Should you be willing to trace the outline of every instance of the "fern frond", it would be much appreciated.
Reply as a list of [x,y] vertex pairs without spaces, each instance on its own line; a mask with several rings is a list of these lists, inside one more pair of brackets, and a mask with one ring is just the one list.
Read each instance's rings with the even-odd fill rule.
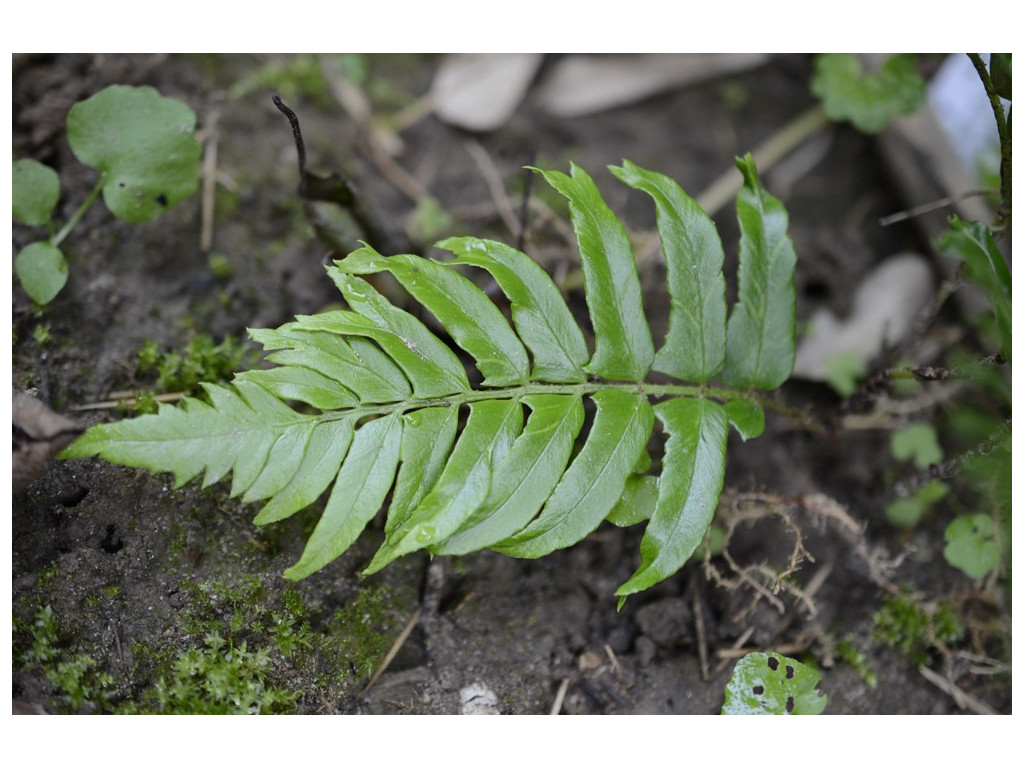
[[[385,256],[365,245],[327,269],[349,308],[298,318],[275,330],[250,330],[276,367],[239,373],[230,387],[204,385],[210,403],[194,399],[136,419],[94,427],[63,453],[65,458],[97,455],[119,463],[173,473],[178,486],[202,474],[204,486],[231,476],[231,494],[247,502],[267,501],[254,520],[258,526],[282,520],[327,494],[325,508],[298,562],[284,574],[296,580],[320,570],[350,547],[389,498],[382,546],[363,572],[373,573],[405,554],[424,549],[437,554],[464,554],[486,549],[534,559],[581,541],[606,520],[621,526],[646,522],[637,571],[616,592],[622,599],[678,572],[700,544],[716,509],[724,478],[728,424],[747,440],[764,429],[764,415],[753,388],[775,388],[788,377],[793,360],[794,258],[782,205],[763,190],[750,157],[737,161],[746,180],[738,202],[741,231],[739,301],[727,321],[722,245],[712,221],[674,181],[626,162],[612,174],[653,199],[668,273],[669,331],[657,351],[645,315],[633,251],[625,231],[585,172],[573,164],[570,174],[539,171],[567,199],[583,265],[585,294],[594,338],[593,354],[556,285],[530,257],[501,243],[470,237],[448,238],[437,245],[455,256],[446,262],[408,254]],[[388,302],[366,278],[382,272],[390,273],[451,337],[455,350],[416,317]],[[463,269],[486,271],[508,299],[510,319],[465,275]],[[657,418],[666,437],[660,470],[652,473],[648,450]],[[648,381],[651,369],[679,380],[669,384]],[[735,388],[713,386],[716,376]],[[473,362],[478,378],[457,352]],[[586,428],[588,402],[594,415]]]

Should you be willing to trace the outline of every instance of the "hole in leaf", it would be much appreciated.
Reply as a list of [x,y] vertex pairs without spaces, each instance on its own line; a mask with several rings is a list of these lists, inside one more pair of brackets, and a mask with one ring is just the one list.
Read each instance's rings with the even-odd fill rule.
[[764,693],[764,687],[760,685],[757,685],[752,688],[754,694],[759,696]]
[[168,203],[167,197],[162,192],[155,197],[157,203],[163,207],[167,207]]
[[794,668],[790,665],[786,665],[786,678],[791,680],[794,676],[795,672]]
[[794,709],[795,705],[794,699],[792,696],[788,696],[786,701],[785,708],[787,713],[792,713]]
[[776,657],[768,656],[767,663],[770,669],[774,671],[778,669],[779,665],[779,661]]

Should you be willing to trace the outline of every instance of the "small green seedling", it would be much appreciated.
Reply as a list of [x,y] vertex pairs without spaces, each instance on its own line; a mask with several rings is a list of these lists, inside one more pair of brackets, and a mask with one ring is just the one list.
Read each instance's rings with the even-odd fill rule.
[[928,424],[919,423],[909,425],[893,433],[891,440],[891,450],[894,458],[901,461],[912,460],[917,468],[922,470],[941,461],[943,457],[943,453],[938,441],[935,428]]
[[737,663],[726,689],[722,715],[813,715],[822,714],[829,698],[816,690],[821,675],[811,667],[774,652],[747,654]]
[[13,217],[25,225],[48,228],[51,237],[27,245],[15,258],[15,271],[25,290],[38,305],[51,302],[67,283],[68,267],[61,245],[101,193],[108,209],[118,219],[134,223],[148,222],[195,192],[198,186],[198,163],[201,147],[193,135],[196,119],[192,109],[179,101],[163,97],[154,88],[113,85],[72,107],[67,118],[67,137],[73,153],[83,164],[99,172],[97,183],[80,207],[59,230],[52,218],[60,193],[59,177],[52,169],[30,158],[13,162]]
[[878,73],[866,74],[857,55],[845,53],[832,53],[818,55],[815,60],[815,71],[812,81],[812,91],[820,98],[824,109],[829,118],[835,121],[848,121],[864,133],[878,133],[896,116],[912,114],[925,103],[925,83],[916,71],[916,57],[912,54],[899,54],[888,59]]
[[948,563],[975,579],[981,579],[988,575],[1000,563],[1000,548],[995,536],[995,527],[991,517],[983,514],[956,517],[948,526],[945,533],[946,545],[944,551],[944,556]]
[[834,391],[842,397],[847,398],[854,394],[863,378],[868,372],[868,366],[866,362],[853,352],[840,352],[825,362],[827,381]]
[[885,508],[885,514],[888,521],[895,526],[907,529],[915,527],[925,512],[948,494],[949,486],[940,480],[934,480],[916,490],[912,495],[905,498],[898,498],[888,503]]
[[[936,430],[931,424],[915,423],[897,430],[891,435],[890,448],[893,457],[899,461],[912,461],[918,469],[923,470],[943,460],[943,453],[938,441]],[[949,487],[940,480],[933,480],[905,498],[898,498],[888,503],[885,508],[886,517],[893,525],[903,528],[914,528],[924,513],[947,495]]]

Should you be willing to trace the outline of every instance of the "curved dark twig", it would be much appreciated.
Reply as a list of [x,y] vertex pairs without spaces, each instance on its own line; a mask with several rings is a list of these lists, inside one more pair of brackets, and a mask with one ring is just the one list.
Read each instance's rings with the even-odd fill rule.
[[304,144],[298,119],[294,111],[289,108],[277,94],[273,94],[272,100],[277,109],[283,113],[288,119],[292,129],[294,141],[297,150],[300,176],[304,180],[306,176],[306,156]]

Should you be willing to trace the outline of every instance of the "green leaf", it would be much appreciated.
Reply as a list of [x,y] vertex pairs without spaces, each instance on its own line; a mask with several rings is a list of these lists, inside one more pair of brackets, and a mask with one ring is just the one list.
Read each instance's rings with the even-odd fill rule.
[[254,519],[255,524],[264,525],[284,519],[315,502],[335,478],[352,441],[353,429],[351,420],[334,420],[316,424],[311,431],[301,463],[286,485],[266,504]]
[[502,461],[496,468],[487,498],[451,537],[433,549],[440,554],[463,554],[482,549],[500,542],[523,528],[535,515],[554,490],[567,465],[577,436],[583,424],[583,407],[580,398],[566,395],[527,395],[523,401],[532,411],[525,429],[517,438]]
[[[723,483],[728,424],[749,440],[764,430],[764,412],[749,389],[766,380],[776,387],[792,362],[793,279],[774,263],[787,246],[784,211],[750,177],[741,210],[745,239],[740,294],[748,306],[761,279],[765,289],[746,327],[732,320],[723,335],[718,309],[696,316],[674,300],[676,318],[657,359],[643,312],[636,269],[625,232],[582,170],[574,168],[572,177],[550,172],[550,180],[570,201],[581,250],[595,350],[591,358],[580,327],[552,280],[524,254],[498,243],[474,238],[449,238],[438,245],[456,254],[452,262],[410,255],[384,256],[365,245],[327,269],[348,307],[300,317],[276,329],[249,330],[273,367],[239,373],[230,386],[204,385],[210,403],[187,397],[179,407],[162,406],[156,415],[92,428],[63,454],[64,459],[93,456],[173,474],[178,485],[202,474],[204,486],[231,477],[231,494],[247,502],[266,502],[254,519],[259,526],[281,520],[326,496],[324,510],[298,561],[284,573],[290,580],[308,577],[345,553],[385,505],[384,542],[362,573],[372,574],[397,558],[416,551],[460,555],[488,548],[514,557],[534,558],[577,543],[606,521],[625,526],[648,520],[638,570],[619,593],[631,594],[672,576],[703,543]],[[621,174],[655,197],[670,270],[669,292],[716,305],[722,266],[715,248],[703,245],[710,223],[670,181],[625,162]],[[437,332],[410,312],[396,307],[371,285],[373,274],[389,272],[436,321]],[[705,381],[734,350],[737,360],[771,354],[773,360],[737,377],[743,390],[709,386]],[[507,297],[510,320],[462,271],[483,269]],[[644,381],[655,359],[665,371],[701,378],[698,384]],[[693,266],[704,274],[697,289],[682,277]],[[661,455],[660,471],[652,469],[652,455]],[[649,443],[666,438],[664,452]],[[789,346],[773,337],[788,332]],[[665,427],[655,436],[655,415]],[[715,317],[716,330],[702,328]]]
[[[272,447],[285,434],[310,433],[317,423],[316,417],[297,413],[254,382],[236,381],[233,389],[210,384],[203,385],[212,403],[208,404],[194,398],[185,398],[179,408],[162,404],[156,414],[93,427],[63,452],[65,458],[99,455],[110,461],[147,468],[154,472],[171,471],[175,478],[175,487],[179,487],[205,470],[204,487],[217,482],[233,472],[232,497],[246,491],[260,476]],[[303,451],[295,451],[290,457],[278,456],[281,461],[288,460],[294,476],[303,460]],[[277,478],[288,473],[275,466],[271,471]]]
[[673,181],[664,175],[647,171],[625,160],[621,168],[611,167],[612,173],[625,183],[650,195],[656,203],[658,229],[667,266],[670,297],[669,329],[664,345],[655,356],[654,369],[679,379],[706,382],[719,373],[725,361],[726,307],[723,269],[724,251],[716,228],[710,217]]
[[492,400],[472,404],[466,426],[458,440],[449,460],[434,485],[415,509],[408,513],[405,521],[393,531],[365,571],[365,576],[374,573],[398,557],[416,550],[435,546],[453,534],[485,500],[490,489],[495,468],[508,451],[516,435],[522,430],[523,418],[521,404],[515,400]]
[[608,522],[620,527],[629,527],[649,520],[653,514],[657,503],[659,486],[657,477],[643,474],[635,474],[628,478],[622,495],[607,517]]
[[490,273],[511,303],[512,318],[518,333],[533,357],[532,378],[562,383],[585,380],[584,368],[589,358],[586,343],[580,330],[553,281],[536,263],[523,253],[498,242],[465,237],[445,239],[437,245],[456,254],[455,264],[467,264],[483,268]]
[[[317,373],[329,380],[336,382],[335,387],[340,398],[347,399],[351,393],[358,402],[386,402],[407,397],[410,393],[409,384],[396,364],[359,338],[346,341],[339,335],[320,331],[319,324],[302,325],[301,318],[276,330],[250,330],[249,336],[272,352],[266,359],[284,366],[299,366]],[[250,372],[247,377],[256,379],[261,385],[270,386],[270,376],[257,372]],[[332,316],[319,316],[318,321],[330,329]],[[278,396],[298,398],[293,394],[279,389],[274,391]]]
[[1008,100],[1012,100],[1012,53],[992,53],[990,61],[990,72],[994,87],[998,95],[1002,98]]
[[421,243],[429,242],[449,230],[453,222],[453,218],[436,199],[430,196],[424,196],[418,200],[415,208],[411,214],[407,226],[408,233],[413,241]]
[[399,366],[412,384],[414,393],[421,398],[436,397],[467,390],[470,386],[465,370],[454,353],[420,321],[409,313],[393,306],[365,281],[345,274],[332,267],[327,270],[356,314],[330,313],[300,318],[303,328],[322,329],[333,333],[364,336],[376,342]]
[[23,159],[14,162],[12,168],[12,206],[14,218],[29,226],[43,226],[49,222],[53,211],[59,199],[60,189],[59,177],[53,169],[32,159]]
[[812,668],[775,652],[754,652],[742,657],[735,667],[726,689],[722,715],[811,715],[822,714],[829,698],[818,692],[816,687],[820,681],[820,674]]
[[151,220],[194,193],[198,187],[198,161],[202,148],[193,136],[196,119],[194,112],[182,102],[161,96],[153,87],[112,85],[72,107],[67,118],[68,140],[75,155],[82,163],[100,172],[105,203],[115,217],[137,223]]
[[382,271],[390,272],[422,305],[429,309],[449,331],[458,345],[474,357],[477,367],[485,377],[483,384],[487,386],[501,386],[526,382],[529,377],[527,354],[522,344],[496,306],[471,281],[436,262],[409,254],[384,257],[367,245],[335,263],[339,271],[351,274],[370,274]]
[[946,545],[944,551],[946,561],[972,578],[981,579],[988,575],[1000,563],[1000,549],[995,537],[995,530],[992,518],[987,515],[979,514],[958,517],[951,522],[945,532]]
[[335,380],[321,374],[314,370],[293,365],[238,373],[235,379],[252,381],[264,387],[283,400],[294,400],[305,403],[321,410],[351,408],[359,402],[358,398],[350,391],[343,387]]
[[925,469],[942,460],[943,455],[934,427],[929,424],[920,423],[909,425],[893,432],[891,439],[891,450],[894,458],[901,461],[912,460],[918,469]]
[[878,133],[895,117],[914,113],[924,105],[926,93],[924,80],[917,74],[916,57],[912,54],[900,54],[890,57],[876,74],[865,74],[859,58],[855,54],[841,53],[819,54],[815,60],[815,71],[812,81],[812,92],[821,99],[826,114],[834,121],[847,120],[864,133]]
[[729,421],[737,431],[743,442],[760,436],[765,428],[765,420],[764,411],[760,404],[754,401],[736,398],[730,400],[724,404],[724,410]]
[[400,457],[402,462],[385,526],[385,533],[390,538],[394,538],[394,531],[406,522],[411,511],[419,505],[423,498],[436,483],[448,459],[457,430],[458,408],[448,407],[434,407],[403,414],[403,433]]
[[311,536],[299,561],[283,573],[286,578],[296,580],[303,578],[323,568],[351,546],[370,520],[379,510],[390,488],[399,457],[401,434],[401,426],[397,415],[392,415],[371,421],[358,429],[339,473],[325,510]]
[[971,279],[978,283],[986,293],[993,309],[1002,355],[1008,362],[1012,362],[1012,326],[1011,275],[1006,262],[996,244],[991,231],[981,222],[965,222],[954,216],[950,220],[950,231],[937,240],[937,247],[949,255],[963,260],[967,265]]
[[616,595],[623,597],[644,590],[676,573],[687,561],[702,541],[714,515],[724,479],[728,422],[725,410],[718,404],[707,400],[678,398],[661,403],[655,409],[655,413],[664,426],[669,436],[665,449],[664,469],[660,478],[657,503],[641,543],[641,564],[629,580],[617,589]]
[[795,285],[794,278],[796,255],[787,233],[788,215],[783,205],[763,189],[752,157],[748,155],[736,163],[744,178],[744,186],[737,198],[737,211],[741,233],[738,300],[728,320],[727,357],[722,379],[732,386],[750,386],[768,390],[778,388],[791,374],[795,357]]
[[915,527],[924,513],[947,495],[949,489],[947,485],[939,480],[934,480],[914,492],[910,497],[896,499],[886,504],[885,513],[887,521],[895,526],[906,529]]
[[584,274],[587,302],[595,334],[596,350],[587,368],[587,372],[609,379],[640,381],[648,374],[654,357],[653,342],[643,309],[641,289],[632,247],[623,227],[602,199],[596,185],[587,173],[574,164],[571,168],[571,177],[556,171],[539,171],[548,183],[569,200],[571,217],[577,235]]
[[598,408],[587,441],[555,488],[538,518],[519,533],[492,547],[497,551],[517,557],[536,558],[578,542],[593,531],[609,513],[622,494],[625,484],[647,443],[653,426],[653,411],[646,398],[616,390],[601,390],[591,397]]
[[35,242],[23,248],[15,259],[14,270],[27,294],[38,304],[46,304],[53,300],[65,285],[68,277],[68,268],[64,255],[59,249],[48,242]]
[[839,352],[825,362],[825,369],[828,383],[836,393],[842,397],[847,398],[854,394],[858,388],[860,380],[868,373],[868,363],[855,352]]

